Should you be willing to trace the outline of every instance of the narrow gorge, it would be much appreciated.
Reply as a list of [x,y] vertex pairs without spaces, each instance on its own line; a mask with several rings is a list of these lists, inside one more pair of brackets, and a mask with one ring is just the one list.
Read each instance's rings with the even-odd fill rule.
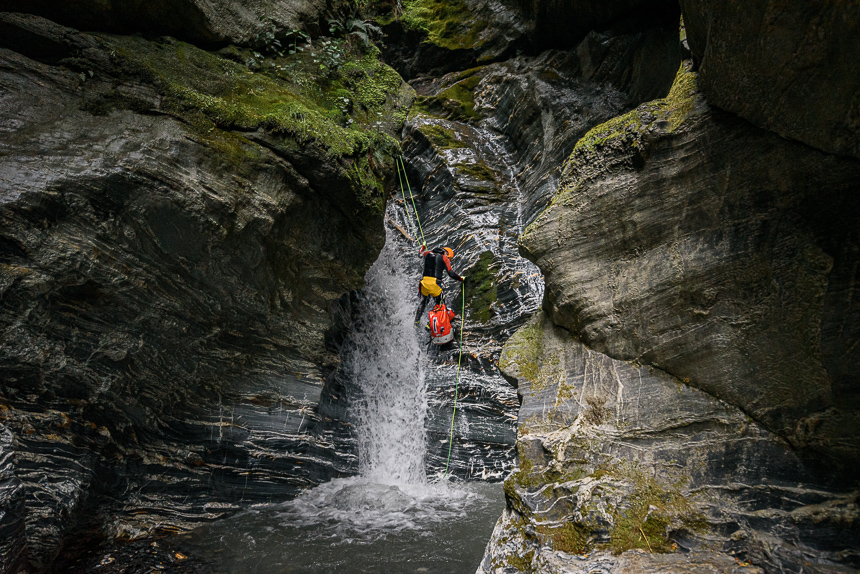
[[[549,2],[545,0],[178,0],[172,3],[123,0],[0,0],[0,574],[200,572],[540,574],[856,573],[860,567],[860,303],[854,294],[860,271],[860,7],[851,2],[647,0]],[[454,248],[453,268],[468,280],[444,284],[460,342],[437,348],[414,318],[423,244]]]

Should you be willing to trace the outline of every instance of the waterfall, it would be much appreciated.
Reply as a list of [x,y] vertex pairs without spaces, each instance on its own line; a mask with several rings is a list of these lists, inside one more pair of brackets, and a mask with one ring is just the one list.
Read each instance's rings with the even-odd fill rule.
[[426,389],[421,349],[414,328],[414,312],[416,303],[415,286],[408,272],[416,261],[406,261],[389,228],[385,246],[366,277],[366,285],[359,304],[359,318],[348,343],[344,364],[346,373],[357,390],[351,408],[357,434],[360,474],[368,480],[383,484],[422,484],[426,482],[424,463],[426,448],[424,423],[427,411]]

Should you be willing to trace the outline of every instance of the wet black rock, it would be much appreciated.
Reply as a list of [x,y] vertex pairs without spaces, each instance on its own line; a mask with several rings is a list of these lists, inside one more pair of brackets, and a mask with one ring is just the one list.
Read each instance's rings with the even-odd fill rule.
[[0,12],[19,12],[33,14],[85,31],[100,31],[123,34],[142,33],[151,36],[171,36],[201,45],[248,44],[260,43],[267,32],[303,29],[319,30],[318,22],[323,3],[312,0],[293,0],[277,2],[257,0],[239,2],[231,0],[196,0],[160,1],[112,0],[107,2],[98,0],[0,0]]
[[[380,146],[372,167],[361,149],[362,142],[397,142],[356,115],[349,128],[306,110],[302,116],[259,107],[273,90],[284,99],[290,78],[301,74],[302,60],[278,61],[280,67],[292,63],[291,76],[254,72],[228,58],[167,38],[152,43],[140,38],[81,33],[34,16],[2,14],[3,27],[18,30],[0,51],[2,150],[0,157],[0,370],[0,475],[2,572],[47,570],[62,547],[91,551],[101,542],[179,531],[253,503],[287,499],[302,488],[355,469],[355,455],[337,445],[336,423],[328,421],[316,409],[325,379],[338,362],[336,354],[325,349],[325,336],[332,323],[328,308],[342,293],[358,288],[382,244],[382,172],[392,160]],[[397,131],[396,109],[407,105],[410,91],[393,71],[369,56],[363,78],[391,85],[380,101],[354,105],[355,115],[373,104],[389,118],[378,124]],[[313,118],[337,138],[308,140],[297,120]],[[240,101],[227,91],[245,82]]]
[[[516,240],[526,225],[546,204],[557,185],[561,164],[578,139],[592,127],[649,98],[667,93],[680,62],[676,29],[650,28],[623,34],[592,33],[570,52],[551,50],[534,57],[523,56],[435,78],[412,81],[419,95],[407,121],[403,143],[408,177],[423,230],[416,227],[409,192],[403,193],[404,208],[397,223],[411,238],[426,240],[429,246],[450,245],[456,249],[455,268],[467,277],[465,316],[466,369],[459,383],[461,396],[457,413],[464,421],[455,427],[452,461],[453,474],[465,477],[502,478],[512,466],[516,396],[496,367],[503,342],[539,308],[544,287],[540,272],[517,253]],[[431,401],[429,467],[436,470],[446,464],[456,373],[456,353],[440,352],[430,385]],[[461,297],[448,301],[459,314]]]
[[[677,49],[680,13],[677,3],[667,0],[626,0],[622,2],[595,2],[590,0],[571,2],[547,1],[524,3],[507,0],[462,0],[455,2],[440,2],[433,0],[423,0],[407,5],[404,12],[391,15],[391,22],[384,27],[386,35],[384,53],[387,61],[407,79],[439,77],[447,73],[507,60],[520,55],[537,55],[549,49],[569,50],[580,44],[587,35],[594,32],[614,36],[640,33],[644,30],[663,29],[673,34],[673,47]],[[642,71],[633,69],[644,64],[639,61],[626,71],[635,75]],[[660,57],[655,53],[648,56],[655,59]]]
[[681,0],[689,45],[699,65],[701,89],[710,103],[735,113],[759,126],[831,153],[860,157],[860,68],[856,65],[860,55],[860,6],[850,2],[812,3],[799,0],[777,3],[755,0],[738,4],[700,0]]

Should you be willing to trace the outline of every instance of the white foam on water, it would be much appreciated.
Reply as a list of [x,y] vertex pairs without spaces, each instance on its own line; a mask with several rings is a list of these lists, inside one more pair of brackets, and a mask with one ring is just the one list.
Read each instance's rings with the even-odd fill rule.
[[478,490],[451,486],[446,483],[413,485],[382,484],[360,476],[333,480],[308,491],[284,506],[277,521],[296,527],[318,526],[315,535],[328,538],[331,544],[369,544],[410,531],[430,533],[439,524],[460,520],[467,516],[473,506],[486,504],[485,498]]

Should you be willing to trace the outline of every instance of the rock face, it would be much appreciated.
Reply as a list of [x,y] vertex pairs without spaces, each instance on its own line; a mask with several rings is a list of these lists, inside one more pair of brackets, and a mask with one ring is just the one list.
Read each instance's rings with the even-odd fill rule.
[[[412,96],[397,74],[370,54],[355,54],[336,42],[344,63],[326,79],[337,85],[339,109],[322,86],[302,92],[315,53],[273,60],[268,70],[254,72],[242,63],[256,58],[236,48],[216,55],[176,41],[83,34],[33,16],[0,15],[7,31],[0,54],[2,149],[0,160],[0,294],[0,367],[3,373],[0,419],[1,572],[46,570],[74,531],[100,532],[109,539],[130,538],[158,529],[167,532],[212,519],[246,502],[285,499],[300,488],[354,469],[354,454],[336,447],[336,424],[324,422],[315,410],[323,384],[338,360],[326,346],[330,303],[360,285],[382,242],[383,185],[397,142],[388,133],[395,132]],[[92,546],[92,540],[77,535],[71,545]]]
[[[404,5],[404,9],[383,15],[389,20],[385,28],[388,38],[384,56],[405,78],[432,77],[504,60],[520,55],[536,56],[549,49],[569,50],[577,46],[590,33],[607,34],[611,36],[640,33],[646,30],[670,28],[677,30],[680,15],[677,3],[665,0],[627,0],[620,2],[602,3],[586,1],[566,2],[545,1],[524,3],[507,0],[459,0],[452,2],[437,0],[415,0]],[[639,74],[635,69],[644,63],[636,62],[627,71]],[[646,58],[659,59],[659,52],[650,52]]]
[[744,3],[742,8],[732,2],[713,2],[702,0],[681,0],[689,45],[700,64],[700,82],[702,91],[710,103],[735,113],[759,126],[826,151],[860,158],[860,72],[856,64],[860,55],[860,7],[855,3],[768,2],[763,0]]
[[38,15],[59,23],[86,31],[100,31],[123,34],[140,33],[152,36],[166,35],[200,45],[257,43],[256,38],[274,30],[285,31],[308,28],[317,29],[322,5],[314,0],[291,0],[287,1],[257,0],[239,2],[230,0],[182,0],[176,1],[102,0],[0,0],[0,12],[20,12]]
[[[786,442],[750,419],[742,410],[697,389],[659,369],[611,358],[586,346],[542,313],[508,340],[499,366],[518,383],[521,399],[518,434],[519,470],[504,484],[509,507],[497,525],[480,572],[733,572],[810,571],[810,557],[833,562],[856,561],[857,519],[856,492],[831,492],[816,486],[816,474]],[[725,552],[755,566],[743,567]]]
[[[595,128],[579,141],[565,166],[558,195],[521,237],[520,248],[545,274],[544,314],[518,332],[505,347],[499,367],[518,384],[522,399],[518,432],[519,470],[506,483],[508,506],[489,545],[482,572],[594,572],[783,571],[846,571],[858,563],[855,469],[858,463],[857,383],[845,365],[858,363],[853,344],[858,338],[857,308],[850,295],[858,267],[857,190],[860,161],[828,155],[782,138],[709,106],[697,91],[695,74],[682,68],[668,97],[644,105]],[[693,553],[690,559],[637,555],[636,551]],[[754,564],[736,568],[720,551]]]
[[626,0],[611,2],[595,2],[588,0],[540,0],[527,4],[529,20],[532,24],[532,43],[536,46],[544,48],[566,48],[592,31],[602,31],[613,28],[620,29],[644,29],[643,21],[657,22],[662,21],[677,23],[678,7],[676,3],[664,0]]
[[[496,369],[502,342],[539,307],[544,287],[539,271],[517,254],[516,239],[526,224],[542,209],[557,185],[562,159],[568,155],[577,139],[591,127],[643,101],[643,94],[662,95],[668,91],[680,58],[675,24],[668,28],[649,28],[623,34],[592,33],[570,52],[551,50],[534,57],[523,56],[430,80],[413,81],[419,94],[405,127],[403,149],[424,236],[429,246],[451,245],[456,249],[455,268],[469,278],[466,287],[466,348],[469,354],[468,369],[459,384],[465,401],[457,410],[466,422],[456,431],[452,467],[454,474],[468,478],[476,476],[501,478],[510,470],[514,438],[511,422],[516,410],[514,393]],[[434,407],[429,426],[431,468],[445,467],[451,413],[449,406],[441,411]],[[445,351],[438,356],[439,368],[430,387],[434,406],[452,405],[456,371],[443,365],[457,362],[457,355]],[[417,238],[419,231],[406,216],[400,224]],[[448,298],[454,309],[460,310],[463,300]],[[411,199],[406,195],[407,209],[411,212]]]
[[616,358],[657,366],[741,408],[797,447],[825,455],[849,469],[859,462],[854,410],[858,389],[847,366],[860,358],[853,347],[860,327],[848,293],[855,279],[859,162],[813,151],[759,130],[718,111],[707,111],[703,99],[695,94],[695,77],[682,71],[668,99],[619,117],[591,132],[576,145],[553,203],[522,236],[522,251],[546,272],[545,308],[555,323],[581,335],[587,346]]

